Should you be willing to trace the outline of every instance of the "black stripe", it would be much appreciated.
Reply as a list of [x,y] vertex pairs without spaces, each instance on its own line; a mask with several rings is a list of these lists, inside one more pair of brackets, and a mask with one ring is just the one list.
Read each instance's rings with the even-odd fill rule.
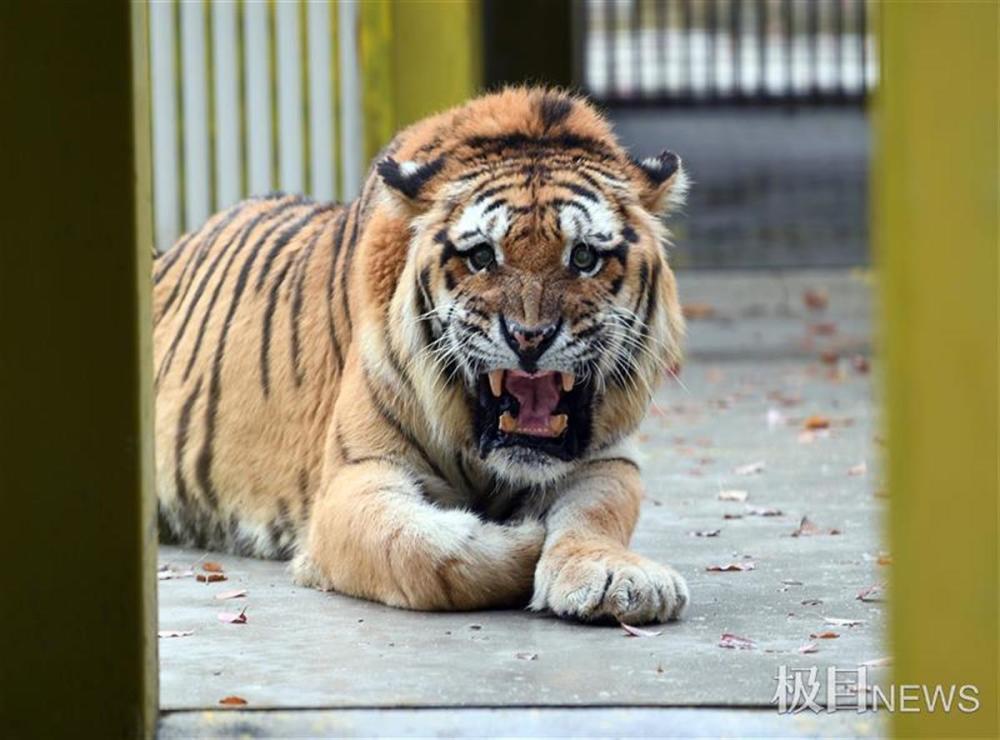
[[[177,348],[186,331],[187,326],[194,313],[195,308],[199,302],[209,281],[214,274],[217,266],[232,245],[242,233],[242,229],[238,229],[233,235],[217,253],[203,275],[188,306],[180,327],[176,331],[170,346],[161,363],[156,375],[155,382],[157,386],[169,370]],[[190,363],[184,377],[186,379],[190,370]]]
[[539,112],[544,129],[547,130],[563,122],[569,115],[573,108],[573,103],[571,99],[552,93],[547,93],[542,96],[539,105]]
[[196,234],[198,232],[190,232],[182,237],[170,250],[159,256],[154,260],[154,264],[158,268],[153,277],[154,284],[158,284],[162,280],[184,252],[187,245]]
[[329,333],[332,347],[337,363],[338,370],[343,367],[343,358],[341,346],[336,331],[336,324],[333,313],[334,291],[334,285],[336,277],[336,267],[350,210],[346,208],[340,211],[336,229],[331,246],[330,260],[330,267],[326,287],[326,303]]
[[292,264],[292,260],[288,259],[276,277],[272,285],[265,308],[262,322],[260,356],[261,383],[264,397],[268,397],[270,388],[269,357],[274,312],[277,304],[278,295],[281,286]]
[[578,184],[562,180],[554,181],[553,185],[567,189],[576,194],[592,202],[597,203],[601,200],[599,195],[593,191]]
[[[300,387],[305,379],[301,366],[300,320],[304,299],[304,284],[308,269],[309,262],[321,235],[327,227],[318,229],[302,251],[299,262],[292,290],[292,299],[290,317],[290,333],[291,355],[295,385]],[[337,354],[339,363],[339,346]]]
[[[238,245],[231,254],[220,277],[216,282],[210,301],[203,314],[194,346],[183,376],[184,380],[187,380],[192,370],[200,350],[207,326],[230,269],[236,258],[240,254],[253,230],[265,219],[275,216],[280,216],[285,209],[280,207],[278,210],[264,211],[243,227]],[[274,228],[288,221],[292,214],[288,214],[284,219],[280,219],[274,224]]]
[[352,331],[352,321],[350,313],[348,289],[348,280],[354,252],[358,238],[359,226],[362,214],[361,209],[356,200],[354,210],[355,216],[350,239],[346,246],[345,254],[341,262],[340,282],[342,306],[348,330]]
[[261,249],[271,235],[284,221],[271,226],[252,248],[239,273],[230,304],[217,342],[209,388],[208,401],[205,416],[205,437],[196,463],[196,477],[204,492],[204,496],[214,509],[218,504],[218,496],[211,478],[211,471],[214,455],[214,437],[217,420],[218,408],[221,397],[221,371],[227,338],[234,316],[247,283],[251,269]]
[[202,386],[202,379],[200,376],[194,389],[183,404],[179,418],[175,439],[175,486],[177,498],[182,505],[186,505],[188,500],[188,492],[182,469],[184,454],[188,439],[188,434],[193,407],[200,394]]
[[318,215],[331,209],[330,205],[319,205],[314,207],[300,219],[281,234],[275,241],[265,257],[255,285],[255,292],[260,293],[274,261],[283,248],[295,237],[308,226],[311,221]]

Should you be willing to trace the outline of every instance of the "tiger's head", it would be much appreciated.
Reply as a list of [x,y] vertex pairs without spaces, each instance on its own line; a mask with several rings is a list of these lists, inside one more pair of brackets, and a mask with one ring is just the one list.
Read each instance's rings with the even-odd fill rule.
[[668,152],[637,162],[617,142],[607,121],[586,101],[554,90],[512,87],[413,125],[395,140],[377,166],[391,210],[405,223],[408,252],[394,279],[389,322],[418,369],[415,380],[425,416],[447,443],[463,445],[496,475],[514,484],[543,483],[567,474],[575,462],[612,447],[634,431],[644,415],[660,375],[678,364],[683,327],[673,275],[666,256],[667,233],[659,218],[683,201],[687,181],[678,156]]

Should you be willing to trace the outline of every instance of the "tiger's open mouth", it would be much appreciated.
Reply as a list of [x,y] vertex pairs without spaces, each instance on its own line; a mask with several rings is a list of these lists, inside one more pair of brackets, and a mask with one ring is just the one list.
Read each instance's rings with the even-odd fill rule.
[[515,369],[497,369],[480,376],[476,412],[476,430],[480,455],[484,458],[495,449],[516,446],[535,449],[565,460],[577,458],[589,438],[592,394],[589,384],[578,382],[573,373],[552,371],[528,373]]

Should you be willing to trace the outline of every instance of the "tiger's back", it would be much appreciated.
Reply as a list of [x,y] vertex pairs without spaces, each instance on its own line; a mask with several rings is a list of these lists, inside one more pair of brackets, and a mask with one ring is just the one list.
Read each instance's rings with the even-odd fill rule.
[[308,515],[311,500],[319,483],[324,437],[337,395],[344,358],[352,341],[348,278],[357,234],[359,207],[316,203],[302,197],[281,195],[246,200],[215,216],[156,260],[154,268],[154,366],[156,370],[156,473],[162,535],[182,543],[265,557],[290,557]]

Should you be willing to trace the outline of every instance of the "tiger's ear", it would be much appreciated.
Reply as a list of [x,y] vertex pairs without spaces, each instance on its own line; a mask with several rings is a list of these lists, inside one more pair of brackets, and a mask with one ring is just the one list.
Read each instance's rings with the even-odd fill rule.
[[656,156],[633,162],[640,172],[639,181],[640,200],[646,209],[657,214],[666,215],[684,204],[688,186],[688,180],[680,159],[675,153],[665,150]]
[[414,161],[397,162],[393,157],[387,156],[377,164],[377,171],[386,185],[411,205],[417,205],[419,201],[426,201],[428,195],[426,186],[442,168],[444,164],[444,159],[440,157],[429,162],[421,163]]

